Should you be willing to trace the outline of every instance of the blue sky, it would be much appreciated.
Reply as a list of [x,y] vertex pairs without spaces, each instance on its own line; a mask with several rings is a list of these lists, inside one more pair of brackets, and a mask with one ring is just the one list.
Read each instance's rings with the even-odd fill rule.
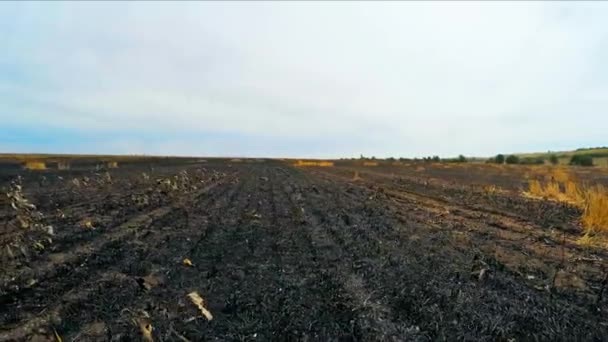
[[0,11],[0,152],[123,153],[175,155],[301,157],[349,157],[361,154],[379,156],[472,155],[568,149],[606,144],[608,92],[608,3],[554,2],[431,2],[300,2],[296,3],[206,2],[153,3],[85,2],[1,2]]

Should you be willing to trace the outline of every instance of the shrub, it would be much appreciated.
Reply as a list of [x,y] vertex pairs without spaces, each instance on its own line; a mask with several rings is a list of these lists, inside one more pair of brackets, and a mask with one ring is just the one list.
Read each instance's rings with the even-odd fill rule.
[[570,161],[570,165],[589,166],[593,166],[593,157],[592,157],[588,155],[575,155],[573,156],[572,156]]
[[552,165],[557,165],[559,162],[559,160],[557,156],[553,154],[549,157],[549,160]]
[[505,160],[507,164],[518,164],[519,162],[519,157],[518,157],[515,155],[509,155]]
[[530,165],[540,165],[544,164],[544,159],[540,157],[536,158],[523,158],[519,160],[519,164]]
[[463,163],[467,162],[467,160],[465,156],[463,155],[459,155],[457,161],[458,162]]
[[433,156],[432,160],[435,162],[440,162],[440,157],[438,156]]
[[494,162],[498,164],[504,164],[505,160],[505,156],[503,154],[499,154],[494,158]]

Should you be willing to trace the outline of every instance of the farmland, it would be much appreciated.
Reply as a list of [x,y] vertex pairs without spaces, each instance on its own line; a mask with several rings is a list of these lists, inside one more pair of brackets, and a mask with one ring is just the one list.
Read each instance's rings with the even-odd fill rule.
[[518,154],[519,157],[523,159],[543,159],[549,161],[550,157],[555,156],[559,164],[568,164],[573,156],[589,156],[593,158],[594,164],[600,166],[604,167],[608,167],[608,148],[597,147],[599,148],[583,148],[572,151],[560,151],[541,153],[528,153]]
[[[9,195],[0,199],[0,257],[3,265],[0,275],[0,341],[82,341],[331,340],[377,341],[382,340],[605,340],[608,336],[608,251],[600,235],[594,244],[583,244],[582,209],[567,202],[525,195],[530,180],[552,178],[555,170],[548,166],[466,165],[431,163],[295,162],[278,160],[166,158],[119,161],[115,167],[94,167],[94,160],[62,170],[52,169],[24,170],[8,166],[0,171],[0,188]],[[608,172],[600,168],[567,168],[567,172],[580,182],[608,185]]]

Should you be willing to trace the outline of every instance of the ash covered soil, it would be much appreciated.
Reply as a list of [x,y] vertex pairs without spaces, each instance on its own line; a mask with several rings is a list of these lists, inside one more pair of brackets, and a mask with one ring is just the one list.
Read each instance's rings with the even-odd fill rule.
[[[575,241],[581,236],[577,210],[557,203],[526,199],[511,193],[490,193],[456,182],[402,176],[377,168],[372,172],[345,167],[297,168],[278,161],[257,162],[242,160],[113,169],[106,172],[45,171],[24,173],[20,185],[23,197],[36,206],[36,213],[27,212],[30,227],[24,228],[9,200],[0,203],[2,269],[0,273],[0,341],[132,341],[278,340],[403,341],[466,340],[608,340],[608,298],[605,249],[581,248]],[[196,291],[213,317],[209,321],[188,295]],[[5,191],[14,190],[14,177],[5,176],[2,185]],[[34,228],[53,226],[51,238]]]

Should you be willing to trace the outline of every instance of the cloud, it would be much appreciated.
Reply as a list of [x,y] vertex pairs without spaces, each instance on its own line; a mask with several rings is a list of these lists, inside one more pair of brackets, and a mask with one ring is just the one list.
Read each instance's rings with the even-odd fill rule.
[[[608,5],[601,3],[416,3],[235,3],[33,3],[0,5],[0,39],[7,53],[0,55],[0,101],[6,105],[0,118],[16,129],[36,128],[39,135],[61,141],[61,130],[106,137],[88,148],[110,153],[137,153],[287,156],[356,156],[360,153],[379,156],[487,154],[517,150],[535,150],[557,145],[572,148],[601,142],[608,119],[600,110],[606,106],[607,70],[604,65],[608,28],[603,23]],[[29,145],[25,141],[11,143],[10,148]]]

